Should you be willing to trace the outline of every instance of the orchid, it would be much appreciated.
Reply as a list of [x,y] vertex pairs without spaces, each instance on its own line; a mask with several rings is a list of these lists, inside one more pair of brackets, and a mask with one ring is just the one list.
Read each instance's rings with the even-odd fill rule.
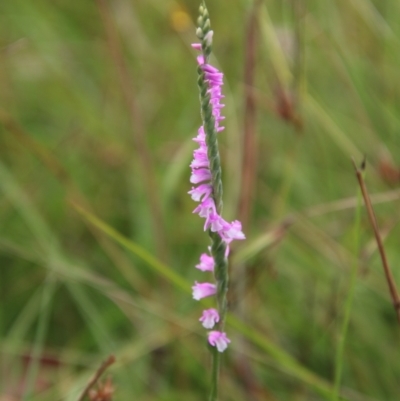
[[[227,222],[222,216],[222,193],[221,170],[219,159],[217,136],[225,127],[219,124],[225,119],[221,113],[224,106],[221,102],[224,97],[222,93],[223,80],[224,76],[216,67],[209,64],[208,57],[211,51],[213,32],[210,28],[208,12],[204,4],[200,8],[199,27],[196,32],[201,42],[192,44],[192,48],[202,53],[197,58],[199,78],[198,80],[202,110],[203,123],[193,140],[198,144],[198,148],[193,151],[193,159],[190,165],[191,171],[190,183],[196,185],[188,192],[193,200],[199,203],[193,212],[204,218],[204,231],[208,231],[212,239],[211,255],[202,254],[196,268],[204,272],[213,272],[218,284],[204,283],[197,283],[192,287],[194,299],[199,300],[205,297],[216,295],[219,311],[212,309],[205,310],[200,320],[205,328],[213,328],[215,324],[219,324],[219,329],[223,328],[226,311],[227,271],[227,260],[230,250],[230,243],[234,240],[241,240],[245,239],[240,221]],[[209,343],[217,348],[218,352],[223,352],[227,347],[229,341],[224,333],[218,337],[215,333],[221,333],[215,330],[209,339]]]
[[198,85],[200,96],[202,123],[193,139],[198,146],[193,153],[193,159],[190,165],[191,171],[190,182],[194,185],[188,193],[194,201],[199,203],[193,212],[205,220],[203,230],[208,232],[212,243],[209,249],[210,254],[203,253],[196,268],[204,272],[210,272],[214,274],[215,284],[208,282],[200,283],[196,281],[193,287],[193,298],[197,300],[216,295],[217,307],[204,310],[200,320],[204,328],[209,330],[214,329],[208,333],[208,342],[213,348],[212,352],[213,356],[212,385],[210,401],[215,401],[217,397],[220,353],[226,350],[230,341],[223,329],[227,310],[228,270],[228,259],[232,240],[245,240],[241,223],[236,220],[228,223],[222,216],[222,191],[221,168],[217,136],[226,128],[221,124],[225,118],[221,113],[224,107],[222,90],[224,74],[208,62],[214,34],[211,28],[207,9],[204,0],[199,9],[198,27],[196,33],[201,43],[193,43],[192,48],[201,53],[197,56]]
[[217,310],[213,308],[209,308],[211,309],[204,310],[202,316],[199,320],[206,329],[212,329],[216,323],[220,320],[219,314]]

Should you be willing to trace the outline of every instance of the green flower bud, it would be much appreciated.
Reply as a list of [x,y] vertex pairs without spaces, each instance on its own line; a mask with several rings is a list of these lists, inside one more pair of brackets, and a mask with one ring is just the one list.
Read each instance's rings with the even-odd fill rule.
[[197,28],[196,30],[196,34],[199,39],[202,40],[204,36],[203,30],[201,28]]

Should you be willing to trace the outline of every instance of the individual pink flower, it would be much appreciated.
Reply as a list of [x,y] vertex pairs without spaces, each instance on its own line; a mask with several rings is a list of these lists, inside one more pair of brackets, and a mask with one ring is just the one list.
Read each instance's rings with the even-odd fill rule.
[[214,267],[215,263],[213,257],[203,253],[200,257],[200,263],[195,266],[198,269],[204,271],[214,271]]
[[204,310],[202,316],[199,320],[200,321],[201,321],[204,328],[208,329],[212,329],[216,323],[220,320],[219,314],[217,310],[213,308],[209,308],[211,309]]
[[192,190],[188,192],[191,196],[193,200],[198,202],[200,201],[204,201],[209,198],[212,192],[212,188],[211,184],[202,184],[197,187],[192,187]]
[[211,197],[209,197],[201,202],[198,207],[194,209],[193,213],[198,213],[200,217],[206,218],[207,219],[208,218],[210,214],[217,214],[216,209],[216,207],[214,201]]
[[192,287],[193,293],[193,297],[195,300],[199,300],[206,297],[217,294],[216,293],[216,285],[211,283],[199,283],[196,281],[194,286]]
[[201,147],[195,150],[194,150],[193,154],[195,159],[206,159],[208,163],[207,147],[205,146],[199,146]]
[[207,168],[201,168],[197,169],[193,169],[192,171],[192,174],[190,178],[190,182],[194,184],[200,183],[201,182],[206,181],[211,179],[211,174],[209,169]]
[[[197,56],[197,60],[198,64],[202,66],[203,69],[203,66],[207,65],[207,63],[206,65],[204,61],[204,57],[201,53],[201,55]],[[214,66],[213,68],[215,68]]]
[[209,163],[207,155],[199,155],[196,157],[195,155],[195,157],[191,163],[190,166],[192,169],[205,168],[209,169]]
[[[198,58],[197,60],[200,65],[201,63],[201,68],[206,72],[214,73],[218,73],[220,71],[217,68],[209,64],[204,64],[203,60],[205,60],[202,58]],[[202,62],[199,62],[200,61]]]
[[230,243],[233,240],[243,240],[245,239],[245,235],[242,231],[242,226],[240,222],[236,220],[231,223],[226,223],[228,222],[224,221],[222,230],[218,231],[223,239],[224,239],[226,243]]
[[216,213],[210,212],[205,221],[204,230],[206,230],[210,228],[212,232],[218,232],[222,230],[223,228],[223,223],[224,221],[221,216]]
[[192,140],[200,144],[205,144],[205,132],[203,126],[201,126],[198,130],[198,135]]
[[208,333],[208,341],[212,346],[216,346],[219,352],[223,352],[228,346],[228,345],[231,341],[227,337],[225,332],[216,331],[212,331]]

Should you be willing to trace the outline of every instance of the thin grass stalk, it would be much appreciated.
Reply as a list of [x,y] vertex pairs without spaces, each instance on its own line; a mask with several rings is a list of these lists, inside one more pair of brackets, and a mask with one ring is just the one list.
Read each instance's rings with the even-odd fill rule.
[[335,366],[334,385],[332,395],[332,401],[338,401],[339,397],[340,387],[343,369],[345,344],[349,325],[355,290],[358,271],[358,258],[360,243],[361,204],[361,190],[358,188],[357,195],[357,205],[355,211],[354,234],[353,238],[354,256],[353,264],[350,273],[350,278],[347,296],[345,301],[344,314],[339,337],[336,356]]
[[353,159],[353,163],[366,208],[369,219],[374,232],[374,233],[381,259],[385,275],[388,285],[393,304],[396,314],[399,325],[400,323],[400,298],[396,286],[387,258],[382,239],[380,234],[379,229],[376,218],[364,179],[363,174],[365,170],[366,164],[365,159],[362,163],[360,168],[358,168]]
[[31,398],[35,383],[36,382],[39,370],[40,360],[43,349],[50,318],[51,302],[56,289],[56,281],[53,273],[52,272],[47,275],[44,285],[42,293],[39,316],[37,326],[33,349],[30,355],[30,361],[27,373],[26,386],[21,400],[26,401]]

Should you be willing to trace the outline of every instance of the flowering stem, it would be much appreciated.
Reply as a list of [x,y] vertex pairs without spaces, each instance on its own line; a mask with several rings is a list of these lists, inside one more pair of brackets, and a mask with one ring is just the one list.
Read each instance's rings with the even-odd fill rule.
[[[201,107],[201,113],[205,134],[209,164],[211,175],[212,197],[215,203],[217,213],[221,216],[223,205],[222,197],[223,191],[221,175],[221,167],[216,128],[215,119],[213,115],[213,109],[210,100],[209,87],[205,79],[205,71],[198,65],[198,83]],[[220,318],[218,325],[218,330],[223,331],[227,309],[228,271],[228,264],[226,256],[226,244],[218,233],[209,230],[209,234],[212,242],[211,253],[215,261],[214,274],[217,286],[217,301]],[[211,45],[205,38],[210,29],[210,23],[206,6],[204,0],[200,9],[199,23],[202,49],[205,64],[211,52]],[[211,391],[209,401],[217,401],[221,353],[214,347],[212,350],[212,366]]]
[[197,57],[198,67],[198,84],[201,109],[202,124],[194,141],[199,144],[199,148],[194,151],[194,158],[191,164],[192,174],[189,181],[194,184],[201,184],[189,191],[192,199],[200,203],[193,212],[206,219],[204,229],[209,234],[212,244],[209,248],[211,255],[201,254],[200,263],[196,266],[200,271],[214,271],[215,284],[206,282],[195,282],[193,288],[193,298],[199,300],[204,297],[216,295],[218,310],[213,308],[204,310],[200,320],[205,328],[211,330],[216,324],[216,330],[208,331],[208,342],[212,347],[212,386],[209,401],[216,401],[218,394],[218,385],[221,354],[226,349],[231,341],[223,330],[227,311],[228,271],[228,264],[229,244],[234,240],[241,240],[245,239],[240,222],[236,220],[230,223],[222,219],[222,196],[223,192],[221,174],[221,167],[217,136],[224,128],[219,122],[225,118],[221,115],[221,109],[225,106],[219,101],[224,97],[221,90],[224,74],[207,62],[211,52],[213,34],[207,9],[204,0],[199,8],[198,26],[196,33],[201,42],[192,44],[193,48],[202,53]]
[[[210,101],[209,87],[205,79],[205,72],[199,65],[198,70],[198,85],[200,94],[201,112],[207,147],[208,158],[210,165],[212,192],[212,196],[216,206],[217,213],[221,215],[223,206],[222,197],[223,189],[221,175],[221,166],[218,146],[217,133],[215,126],[215,119],[213,115],[213,110]],[[211,253],[215,262],[215,268],[214,273],[217,284],[217,299],[220,316],[219,329],[222,331],[224,324],[227,306],[226,295],[228,287],[228,265],[226,257],[226,244],[218,233],[209,230],[209,234],[212,241]],[[204,1],[200,9],[200,14],[199,22],[201,21],[200,27],[203,37],[210,31],[210,24],[207,10]],[[206,43],[206,40],[202,40],[202,48],[205,64],[211,51],[211,46]]]

